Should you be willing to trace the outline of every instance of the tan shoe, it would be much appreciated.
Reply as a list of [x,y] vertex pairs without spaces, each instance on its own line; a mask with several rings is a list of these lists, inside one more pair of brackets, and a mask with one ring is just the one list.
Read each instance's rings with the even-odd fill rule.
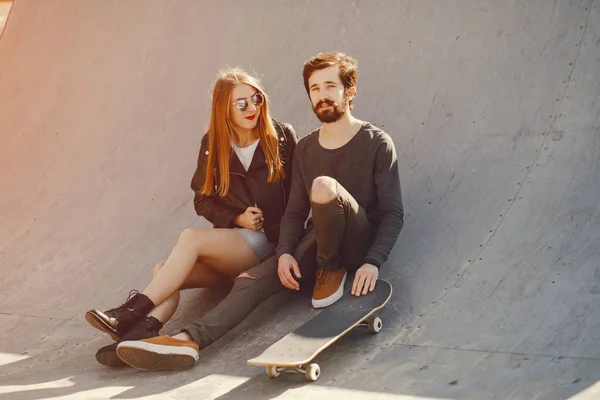
[[347,275],[346,267],[339,267],[341,268],[334,272],[322,269],[317,269],[317,278],[312,299],[312,304],[314,308],[324,308],[334,303],[342,297],[344,290],[344,286]]
[[133,341],[152,338],[159,336],[159,332],[163,325],[159,320],[154,317],[147,317],[137,322],[135,326],[116,343],[100,348],[96,353],[96,359],[99,363],[109,367],[119,367],[128,365],[117,356],[117,347],[120,342],[129,341]]
[[187,369],[192,367],[196,364],[199,357],[199,348],[198,344],[192,341],[174,338],[167,335],[163,335],[154,338],[132,341],[124,341],[118,344],[117,349],[117,356],[124,362],[133,367],[144,370],[174,370]]

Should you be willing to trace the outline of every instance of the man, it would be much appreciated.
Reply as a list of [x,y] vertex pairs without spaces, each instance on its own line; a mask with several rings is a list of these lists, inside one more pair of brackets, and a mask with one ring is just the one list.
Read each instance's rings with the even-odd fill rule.
[[[352,117],[351,112],[356,91],[356,60],[339,53],[318,55],[304,65],[304,83],[316,114],[323,123],[322,127],[298,142],[293,158],[292,187],[285,215],[282,221],[277,256],[271,257],[236,280],[230,294],[216,307],[189,327],[172,337],[166,335],[137,341],[124,341],[119,344],[117,351],[120,358],[132,366],[145,370],[184,369],[195,365],[199,357],[199,351],[215,341],[241,322],[260,302],[285,288],[296,290],[305,282],[312,282],[316,271],[317,279],[313,294],[313,306],[318,307],[328,306],[341,297],[347,271],[356,271],[352,292],[356,296],[365,295],[374,289],[380,267],[385,261],[403,225],[403,212],[395,149],[391,139],[386,133],[370,124]],[[313,217],[305,228],[305,222],[312,207]]]
[[312,302],[315,308],[327,307],[342,297],[347,273],[356,271],[351,293],[358,297],[374,290],[381,266],[386,260],[403,226],[403,209],[395,148],[390,136],[380,129],[351,115],[357,90],[357,61],[341,53],[320,53],[304,65],[304,83],[315,113],[323,125],[299,141],[295,151],[290,198],[282,221],[279,243],[277,248],[279,277],[283,285],[289,289],[298,290],[300,285],[291,274],[301,278],[303,268],[292,255],[303,233],[304,224],[311,208],[317,243],[317,281],[314,288]]

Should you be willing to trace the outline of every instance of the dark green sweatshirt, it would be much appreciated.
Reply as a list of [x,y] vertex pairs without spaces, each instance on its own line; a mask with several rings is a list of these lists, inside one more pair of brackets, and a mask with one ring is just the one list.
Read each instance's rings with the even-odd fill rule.
[[374,242],[363,261],[379,267],[387,260],[389,253],[393,247],[402,228],[404,215],[395,147],[390,136],[382,130],[365,121],[355,136],[343,146],[336,149],[325,149],[319,143],[319,128],[299,141],[295,150],[293,161],[290,198],[281,225],[277,255],[292,254],[303,233],[305,223],[310,210],[309,195],[313,180],[320,176],[328,176],[334,178],[352,195],[359,205],[365,209],[368,219],[376,230]]

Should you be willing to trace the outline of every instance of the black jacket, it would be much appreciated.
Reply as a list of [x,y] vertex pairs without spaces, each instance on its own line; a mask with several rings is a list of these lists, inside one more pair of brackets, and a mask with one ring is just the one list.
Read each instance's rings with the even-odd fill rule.
[[243,213],[249,206],[256,206],[263,211],[264,219],[263,228],[268,239],[272,242],[277,242],[279,235],[280,222],[285,210],[289,196],[293,152],[297,142],[297,136],[291,125],[273,120],[279,142],[279,150],[286,176],[285,180],[274,183],[267,183],[268,171],[264,153],[260,144],[256,149],[247,173],[234,151],[230,158],[230,186],[227,194],[224,198],[217,195],[207,196],[200,193],[205,181],[208,152],[208,134],[202,138],[197,167],[191,182],[191,188],[195,191],[194,204],[197,214],[206,218],[216,228],[231,228],[235,226],[233,222],[234,218]]

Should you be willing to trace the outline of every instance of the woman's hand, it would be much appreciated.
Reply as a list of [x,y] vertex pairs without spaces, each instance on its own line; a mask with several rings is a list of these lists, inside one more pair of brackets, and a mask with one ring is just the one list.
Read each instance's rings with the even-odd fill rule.
[[258,231],[258,230],[262,229],[264,221],[264,217],[262,212],[259,208],[255,207],[248,207],[245,212],[237,216],[234,220],[234,224],[239,227]]

